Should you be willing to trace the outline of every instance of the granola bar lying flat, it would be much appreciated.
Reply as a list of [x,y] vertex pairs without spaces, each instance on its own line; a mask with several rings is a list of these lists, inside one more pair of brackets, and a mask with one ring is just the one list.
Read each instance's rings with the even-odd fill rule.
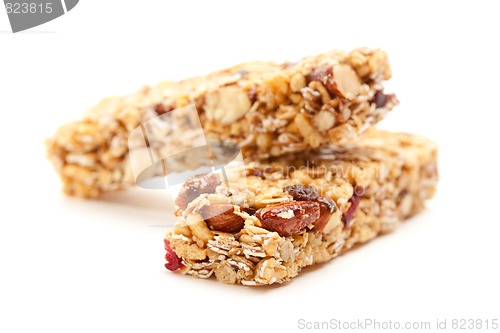
[[[247,63],[206,75],[177,82],[164,82],[152,87],[146,87],[131,95],[106,99],[90,110],[82,120],[65,125],[48,141],[48,155],[62,178],[64,190],[68,194],[86,197],[95,197],[101,193],[124,188],[135,183],[129,164],[129,148],[126,143],[130,133],[144,122],[179,108],[195,104],[201,125],[208,140],[235,143],[240,146],[245,157],[265,158],[350,140],[382,119],[397,103],[396,96],[384,93],[382,81],[390,78],[391,72],[385,51],[362,48],[347,52],[335,51],[305,58],[295,63],[276,64],[264,62]],[[184,134],[190,123],[182,119],[175,119],[176,129],[172,130],[171,124],[157,126],[150,140],[170,136],[178,137],[179,147],[190,145],[189,134]]]
[[428,139],[414,135],[370,130],[358,142],[350,143],[301,156],[285,156],[265,164],[253,163],[229,170],[227,183],[215,174],[200,175],[184,184],[176,200],[178,217],[174,229],[166,235],[165,242],[167,269],[202,278],[216,277],[219,281],[230,284],[265,285],[284,282],[296,276],[303,267],[327,261],[352,248],[355,244],[367,242],[382,233],[390,231],[402,221],[421,210],[425,200],[433,197],[437,182],[437,146]]

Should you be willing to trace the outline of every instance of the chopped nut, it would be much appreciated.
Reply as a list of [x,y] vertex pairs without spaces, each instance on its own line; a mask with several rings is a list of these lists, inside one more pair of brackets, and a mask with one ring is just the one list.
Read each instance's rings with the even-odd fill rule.
[[325,111],[321,111],[313,118],[313,122],[318,131],[325,131],[331,129],[335,124],[335,117],[331,112]]
[[290,236],[304,228],[318,219],[320,215],[320,210],[318,202],[304,201],[292,201],[288,202],[271,205],[263,209],[257,213],[257,216],[261,222],[264,228],[272,231],[276,231],[280,236]]
[[359,50],[353,50],[349,55],[349,59],[351,64],[354,66],[358,67],[364,65],[367,61],[367,57]]
[[319,147],[323,140],[323,138],[311,124],[305,115],[300,113],[295,117],[294,121],[304,139],[311,147],[315,148]]
[[319,197],[317,200],[320,206],[320,216],[314,223],[314,229],[312,230],[320,232],[324,229],[333,213],[337,210],[337,207],[335,203],[332,199],[325,197]]
[[346,65],[339,65],[334,67],[333,72],[333,85],[332,80],[328,80],[326,85],[329,90],[334,92],[343,97],[348,99],[352,99],[358,95],[361,87],[361,83],[356,73],[350,66]]
[[203,206],[200,211],[201,215],[210,229],[215,230],[232,233],[238,232],[244,225],[244,219],[234,213],[234,206],[229,204],[213,204],[208,206]]
[[306,80],[306,79],[302,74],[298,73],[295,73],[290,79],[290,88],[293,92],[297,92],[301,89],[305,87],[307,83]]
[[390,68],[388,64],[388,60],[387,53],[384,51],[380,50],[376,50],[369,59],[368,64],[370,69],[372,73],[382,73],[384,79],[389,79],[391,75],[391,71]]
[[290,80],[290,90],[291,88],[292,92],[296,92],[300,91],[300,89],[306,86],[306,78],[302,75],[298,73],[297,73],[293,75]]
[[208,119],[211,120],[216,121],[223,125],[228,125],[241,118],[251,107],[251,102],[246,92],[238,86],[233,85],[220,88],[206,95],[205,106],[205,111]]
[[192,234],[199,240],[202,244],[203,245],[213,238],[213,232],[211,231],[203,220],[200,214],[194,214],[188,216],[188,220],[187,222]]
[[413,207],[413,197],[411,194],[405,193],[401,198],[399,205],[401,214],[404,218],[408,217],[412,213]]
[[355,71],[350,66],[341,64],[340,65],[324,67],[325,68],[319,68],[311,72],[307,79],[310,81],[318,81],[324,84],[329,92],[344,98],[352,99],[358,95],[361,87],[361,83]]

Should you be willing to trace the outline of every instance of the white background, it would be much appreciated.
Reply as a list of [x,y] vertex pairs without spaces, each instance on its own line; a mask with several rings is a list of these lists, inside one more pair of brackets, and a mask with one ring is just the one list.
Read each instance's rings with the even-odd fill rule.
[[[500,319],[499,255],[500,241],[498,154],[499,138],[499,14],[494,1],[454,2],[275,1],[222,2],[83,0],[67,15],[23,33],[11,34],[5,11],[0,10],[0,169],[1,173],[0,274],[0,332],[114,332],[235,331],[298,331],[298,320],[321,321],[367,318],[398,321],[431,321],[458,318]],[[84,201],[62,196],[58,179],[44,155],[44,140],[62,123],[77,118],[102,97],[130,92],[165,79],[180,79],[249,60],[291,60],[336,48],[347,49],[360,46],[382,47],[389,52],[394,75],[387,88],[397,93],[401,103],[380,127],[426,135],[440,144],[440,185],[436,198],[428,204],[428,209],[392,233],[316,269],[310,269],[285,286],[270,288],[247,288],[194,279],[167,272],[163,266],[163,235],[172,219],[163,192],[140,191],[106,196],[104,201]]]

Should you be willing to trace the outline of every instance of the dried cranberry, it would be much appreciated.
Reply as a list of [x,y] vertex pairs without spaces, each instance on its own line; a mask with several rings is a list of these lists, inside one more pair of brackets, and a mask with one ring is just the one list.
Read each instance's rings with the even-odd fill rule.
[[343,214],[342,221],[344,223],[345,227],[349,227],[349,225],[356,210],[359,204],[359,197],[355,194],[348,200],[351,204],[347,211]]
[[311,186],[303,185],[297,185],[287,186],[282,190],[292,196],[294,200],[301,201],[316,201],[318,198],[318,192],[316,188]]
[[182,262],[175,252],[171,249],[170,244],[166,239],[164,242],[165,245],[166,255],[165,257],[166,261],[165,267],[169,270],[171,271],[175,271],[178,269],[182,267]]

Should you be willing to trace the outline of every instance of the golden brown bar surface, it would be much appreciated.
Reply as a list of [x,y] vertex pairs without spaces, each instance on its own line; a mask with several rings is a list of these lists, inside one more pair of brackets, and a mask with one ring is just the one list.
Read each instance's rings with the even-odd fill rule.
[[365,243],[378,235],[392,230],[401,222],[423,209],[424,201],[433,197],[437,184],[437,147],[431,140],[415,135],[385,132],[372,129],[356,141],[302,155],[281,156],[268,163],[252,163],[227,170],[230,179],[226,184],[215,174],[201,175],[185,183],[175,201],[178,206],[176,226],[165,237],[167,268],[201,278],[215,277],[219,281],[230,284],[265,285],[285,282],[298,275],[303,267],[327,261],[347,251],[356,244]]
[[[130,147],[126,144],[130,133],[144,122],[182,107],[195,104],[205,134],[208,140],[237,143],[245,156],[256,160],[315,148],[335,143],[348,142],[381,120],[397,103],[396,97],[383,92],[382,82],[390,78],[391,72],[385,51],[362,48],[347,52],[334,51],[314,56],[309,56],[295,63],[276,64],[265,62],[246,63],[206,75],[177,82],[166,81],[154,86],[146,87],[130,95],[105,99],[85,114],[84,119],[62,126],[48,142],[48,155],[62,179],[64,191],[68,194],[84,197],[95,197],[104,192],[123,189],[135,183],[129,160]],[[168,137],[179,147],[190,147],[189,135],[185,134],[186,119],[177,119],[175,128],[166,123],[156,127],[153,139],[158,140]]]

